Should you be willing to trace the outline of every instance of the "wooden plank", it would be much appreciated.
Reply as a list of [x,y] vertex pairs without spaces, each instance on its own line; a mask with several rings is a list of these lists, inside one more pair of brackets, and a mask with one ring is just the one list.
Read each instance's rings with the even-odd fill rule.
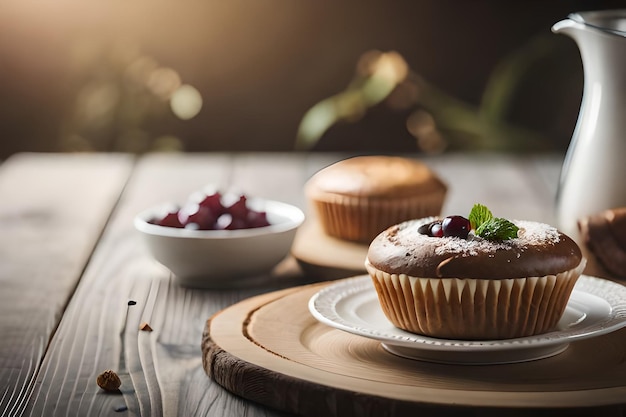
[[[217,155],[150,155],[140,161],[68,307],[46,357],[27,411],[32,415],[115,415],[115,409],[127,408],[126,415],[247,415],[251,416],[276,415],[272,411],[227,394],[225,390],[206,377],[202,369],[200,343],[205,320],[219,310],[241,299],[278,286],[289,286],[299,283],[292,280],[275,280],[271,277],[261,286],[223,291],[196,290],[179,287],[172,280],[168,271],[153,261],[132,225],[132,219],[138,211],[165,200],[180,200],[209,182],[225,187],[238,185],[234,178],[245,178],[250,191],[274,181],[277,174],[299,178],[302,164],[286,163],[280,173],[267,166],[274,163],[271,157],[255,163],[255,175],[250,175],[250,158],[245,156]],[[121,394],[106,394],[97,387],[95,381],[98,374],[107,369],[114,369],[122,379]],[[287,183],[280,192],[283,197],[297,200],[300,183]],[[139,324],[146,321],[153,328],[152,332],[139,331]],[[130,299],[137,304],[128,306]]]
[[6,161],[0,168],[0,305],[0,389],[0,416],[20,415],[34,387],[34,380],[51,337],[57,326],[66,304],[71,296],[105,224],[127,181],[133,161],[131,157],[120,155],[81,155],[17,154]]

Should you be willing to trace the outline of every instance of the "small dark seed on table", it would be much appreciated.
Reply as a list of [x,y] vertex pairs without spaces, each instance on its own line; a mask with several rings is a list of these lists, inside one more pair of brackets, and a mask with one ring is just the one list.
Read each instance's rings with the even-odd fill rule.
[[128,409],[126,405],[124,404],[120,404],[122,405],[118,405],[114,406],[114,411],[118,412],[127,411]]
[[137,302],[133,300],[129,300],[131,301],[128,301],[128,305],[130,306],[138,304],[137,303]]

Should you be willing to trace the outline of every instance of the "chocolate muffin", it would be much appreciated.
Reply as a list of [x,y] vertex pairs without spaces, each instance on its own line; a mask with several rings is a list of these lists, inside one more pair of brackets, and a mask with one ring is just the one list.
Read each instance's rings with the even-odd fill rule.
[[463,232],[445,235],[439,227],[446,226],[446,220],[427,218],[404,222],[389,228],[377,236],[369,246],[366,267],[373,280],[383,312],[395,326],[414,333],[441,338],[471,340],[502,339],[536,335],[553,329],[563,314],[573,288],[586,264],[577,243],[550,225],[526,221],[509,222],[515,234],[507,239],[489,239],[476,235],[474,226],[468,220]]
[[424,163],[407,158],[386,156],[361,156],[342,160],[319,171],[310,178],[305,187],[307,197],[325,233],[336,238],[363,243],[368,243],[379,233],[391,225],[410,219],[438,215],[443,204],[447,186]]

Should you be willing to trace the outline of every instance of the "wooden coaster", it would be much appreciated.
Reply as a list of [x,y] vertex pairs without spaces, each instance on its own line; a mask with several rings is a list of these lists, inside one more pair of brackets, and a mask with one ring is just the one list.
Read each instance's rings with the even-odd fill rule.
[[300,265],[306,276],[318,278],[316,280],[331,280],[358,275],[366,272],[364,265],[365,259],[367,255],[368,245],[338,239],[325,234],[315,217],[309,217],[299,229],[294,240],[291,252]]
[[572,343],[563,353],[547,359],[515,364],[478,366],[430,363],[398,357],[384,350],[379,342],[331,328],[316,321],[308,311],[308,302],[311,296],[329,283],[321,283],[266,294],[245,300],[218,313],[208,321],[202,341],[203,365],[208,375],[228,390],[247,399],[284,411],[311,416],[352,416],[373,415],[400,416],[409,413],[431,413],[438,416],[463,415],[469,411],[472,416],[519,415],[547,416],[560,415],[617,415],[626,409],[626,329],[598,337]]

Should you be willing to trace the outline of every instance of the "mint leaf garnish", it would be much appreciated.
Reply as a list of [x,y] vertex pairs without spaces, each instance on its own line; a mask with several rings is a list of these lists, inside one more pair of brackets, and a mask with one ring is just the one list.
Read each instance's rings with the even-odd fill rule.
[[485,206],[481,204],[475,204],[472,209],[468,217],[471,227],[475,231],[475,235],[491,241],[506,240],[517,237],[517,235],[519,228],[510,221],[503,218],[495,218],[490,210]]
[[479,227],[493,218],[491,211],[485,206],[480,204],[475,204],[471,210],[468,218],[470,222],[472,229],[477,230]]
[[481,224],[475,231],[476,235],[488,240],[492,241],[513,239],[517,237],[519,228],[510,221],[503,218],[491,218],[491,219]]

